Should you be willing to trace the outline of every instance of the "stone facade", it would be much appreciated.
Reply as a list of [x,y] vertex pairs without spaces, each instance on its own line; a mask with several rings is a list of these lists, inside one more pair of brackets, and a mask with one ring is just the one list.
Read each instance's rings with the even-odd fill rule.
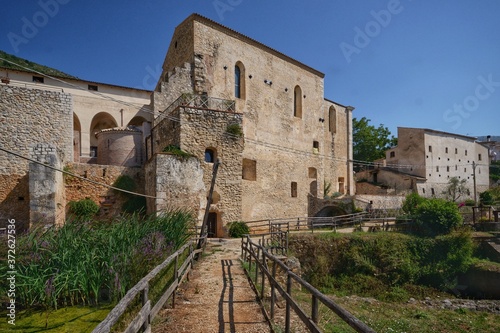
[[[3,148],[29,158],[45,155],[50,156],[58,162],[54,166],[71,161],[73,157],[72,145],[72,99],[71,95],[58,91],[47,91],[11,86],[0,86],[0,144]],[[3,225],[9,219],[16,218],[16,224],[23,229],[29,227],[30,203],[31,199],[41,199],[30,188],[30,184],[35,184],[34,179],[29,179],[34,174],[29,174],[29,161],[4,152],[0,152],[0,173],[3,185],[0,191],[0,219]],[[63,203],[59,196],[54,196],[54,205]],[[41,172],[45,172],[43,165],[39,167],[32,166]],[[56,182],[56,177],[51,180]],[[53,184],[56,188],[59,184]],[[54,218],[50,219],[54,224]],[[43,192],[38,192],[41,196]]]
[[[155,113],[166,110],[154,123],[152,138],[148,151],[155,152],[169,144],[174,144],[191,153],[203,162],[205,149],[213,149],[221,159],[222,164],[216,187],[219,215],[217,220],[222,226],[234,220],[252,220],[285,216],[308,216],[310,195],[322,197],[324,183],[330,183],[335,190],[344,194],[353,194],[352,163],[352,108],[324,99],[324,74],[254,40],[198,15],[192,15],[176,28],[163,66],[163,73],[153,97]],[[241,149],[227,145],[222,136],[213,136],[212,118],[206,116],[224,110],[220,108],[207,108],[194,113],[170,114],[177,106],[169,107],[167,101],[175,102],[183,94],[191,94],[209,99],[219,99],[235,102],[234,112],[219,114],[229,119],[240,113],[243,136]],[[203,180],[208,190],[211,172],[209,168],[204,168]]]
[[412,176],[417,177],[416,181],[412,183],[412,188],[421,195],[427,197],[443,197],[450,179],[455,177],[461,180],[466,180],[467,193],[463,194],[460,199],[473,198],[474,192],[474,175],[475,175],[477,194],[489,189],[489,161],[488,148],[477,142],[476,138],[450,133],[427,129],[399,127],[398,132],[398,146],[386,151],[386,167],[401,173],[399,185],[403,186],[403,180]]

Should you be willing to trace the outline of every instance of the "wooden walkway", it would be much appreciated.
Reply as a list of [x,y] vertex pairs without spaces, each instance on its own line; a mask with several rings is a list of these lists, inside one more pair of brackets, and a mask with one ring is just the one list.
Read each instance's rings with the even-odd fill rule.
[[256,299],[256,295],[251,288],[240,262],[239,257],[241,253],[241,239],[229,239],[215,242],[211,240],[208,245],[203,259],[196,265],[189,282],[184,283],[178,290],[176,297],[176,305],[174,309],[168,308],[161,310],[157,318],[153,322],[152,332],[158,333],[169,332],[231,333],[235,332],[247,333],[256,332],[263,333],[271,331],[269,326]]

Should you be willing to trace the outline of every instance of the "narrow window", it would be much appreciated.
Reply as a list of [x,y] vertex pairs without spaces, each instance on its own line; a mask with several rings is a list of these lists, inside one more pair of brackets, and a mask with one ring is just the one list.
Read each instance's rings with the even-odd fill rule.
[[467,150],[465,150],[465,156],[467,156]]
[[447,172],[451,171],[450,170],[450,167],[448,165],[447,167]]
[[482,155],[480,154],[478,154],[478,160],[481,161],[482,159]]
[[458,150],[459,149],[455,148],[455,154],[458,154]]
[[297,182],[292,182],[291,185],[291,197],[297,197]]
[[431,188],[431,193],[434,197],[435,194],[435,192],[434,188]]
[[428,148],[428,152],[432,152],[432,146],[429,145]]
[[243,158],[242,169],[242,179],[253,181],[256,181],[256,162],[255,160],[247,159]]
[[239,66],[237,64],[235,67],[235,97],[237,98],[241,98],[241,71]]
[[88,90],[93,91],[98,91],[98,87],[97,85],[93,85],[89,84],[88,86]]
[[425,194],[425,188],[422,188],[422,193]]
[[437,166],[436,169],[437,172],[439,172],[439,166]]
[[329,110],[329,130],[330,132],[335,134],[337,130],[337,125],[336,112],[334,107],[332,105]]
[[32,82],[39,83],[44,83],[44,77],[38,76],[33,76],[32,78]]
[[447,155],[448,151],[448,147],[445,148],[445,152]]
[[300,118],[302,118],[302,92],[300,87],[298,86],[296,86],[294,90],[294,116]]
[[392,151],[390,153],[390,158],[394,158],[395,157],[395,153],[396,152]]
[[215,159],[215,150],[210,148],[207,148],[205,151],[205,162],[210,163],[214,163]]

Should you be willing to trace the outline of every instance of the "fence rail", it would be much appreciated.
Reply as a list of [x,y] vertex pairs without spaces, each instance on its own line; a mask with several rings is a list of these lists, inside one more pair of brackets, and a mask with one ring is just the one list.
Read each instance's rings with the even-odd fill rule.
[[[199,253],[203,252],[204,248],[196,249],[199,239],[192,239],[150,272],[133,287],[127,293],[111,311],[108,315],[91,333],[109,333],[113,327],[133,304],[136,297],[141,294],[142,307],[123,332],[130,333],[135,333],[141,330],[144,332],[151,332],[151,322],[169,298],[172,300],[172,306],[175,307],[175,291],[185,278],[189,278],[189,273],[193,267],[195,258]],[[150,281],[172,264],[174,264],[174,277],[172,282],[164,293],[160,297],[154,305],[149,294],[150,285]],[[187,255],[183,262],[179,264],[179,258],[187,251]],[[205,245],[206,237],[201,239]]]
[[[242,261],[248,261],[248,275],[256,274],[249,278],[261,301],[264,300],[266,286],[269,285],[270,290],[270,307],[269,312],[264,308],[267,318],[272,321],[275,317],[276,297],[276,291],[286,300],[285,317],[285,325],[284,332],[289,333],[291,330],[291,310],[293,310],[310,332],[322,332],[318,325],[319,317],[319,301],[323,304],[359,333],[371,333],[375,331],[348,312],[293,272],[281,261],[275,256],[269,253],[263,245],[253,242],[250,235],[242,238]],[[293,297],[292,292],[292,281],[298,283],[304,291],[305,290],[311,294],[311,313],[307,314]],[[278,281],[277,276],[277,271],[278,265],[286,275],[286,286],[282,286]],[[271,263],[272,268],[270,272],[268,266]],[[252,272],[252,267],[255,267],[255,273]]]

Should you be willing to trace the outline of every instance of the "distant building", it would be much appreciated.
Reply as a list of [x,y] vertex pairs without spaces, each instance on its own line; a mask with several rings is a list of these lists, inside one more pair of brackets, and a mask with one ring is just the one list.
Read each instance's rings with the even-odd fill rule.
[[443,197],[451,178],[455,177],[461,180],[466,180],[467,193],[463,193],[462,198],[473,198],[474,192],[474,178],[475,176],[477,193],[483,192],[489,188],[489,163],[488,148],[476,141],[475,137],[466,136],[428,129],[398,127],[398,145],[391,149],[387,150],[385,160],[379,167],[356,174],[358,181],[362,178],[374,183],[384,184],[389,187],[406,192],[416,192],[425,197]]

